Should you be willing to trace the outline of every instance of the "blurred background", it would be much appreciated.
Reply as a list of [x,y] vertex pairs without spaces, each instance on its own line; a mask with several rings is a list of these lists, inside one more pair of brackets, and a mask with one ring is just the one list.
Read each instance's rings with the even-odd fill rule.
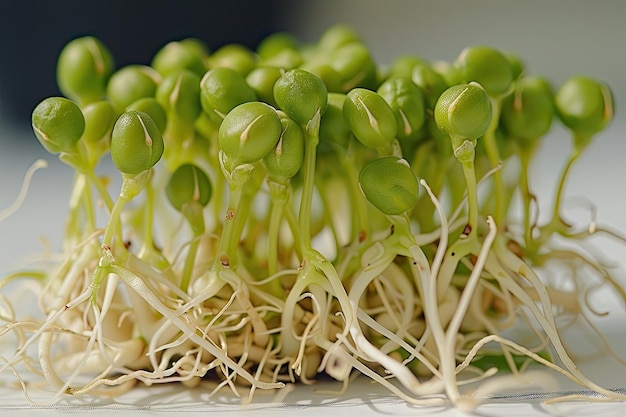
[[[624,53],[626,5],[625,0],[530,0],[518,1],[484,0],[316,0],[291,1],[233,0],[216,2],[195,0],[0,0],[0,200],[0,210],[13,201],[28,165],[38,157],[47,159],[53,169],[37,177],[34,184],[48,193],[30,193],[23,208],[8,221],[0,222],[0,236],[11,236],[12,245],[24,254],[32,247],[32,237],[22,236],[23,226],[43,215],[48,219],[38,230],[41,236],[58,236],[63,224],[65,203],[69,197],[69,183],[64,184],[58,179],[70,177],[71,171],[42,150],[30,130],[30,112],[43,97],[59,94],[55,80],[56,57],[68,41],[78,36],[96,35],[112,50],[118,67],[132,63],[149,63],[155,52],[169,41],[190,37],[202,39],[212,50],[234,41],[254,48],[264,36],[276,31],[289,31],[305,42],[314,42],[326,28],[337,23],[347,23],[358,31],[380,65],[388,64],[400,54],[415,54],[427,60],[453,60],[467,46],[479,44],[488,45],[520,55],[531,73],[548,77],[556,85],[571,75],[584,74],[603,80],[613,87],[618,113],[614,123],[592,146],[576,168],[567,189],[569,194],[584,195],[601,207],[599,220],[626,231],[624,187],[620,181],[626,174],[623,157],[626,153],[626,112],[622,113],[620,104],[626,101],[626,57]],[[569,136],[556,123],[555,132],[546,143],[534,171],[536,192],[541,195],[552,193],[554,176],[569,149]],[[0,272],[5,269],[0,257]]]
[[20,126],[29,125],[30,113],[41,98],[58,93],[55,82],[56,59],[63,46],[73,38],[89,34],[99,37],[112,51],[118,67],[131,63],[149,63],[154,53],[168,41],[197,36],[213,50],[226,43],[237,42],[254,48],[264,36],[276,31],[289,31],[305,42],[315,41],[326,27],[339,22],[351,24],[361,35],[380,65],[388,64],[401,53],[411,53],[429,60],[453,60],[465,46],[477,44],[489,45],[521,55],[531,72],[546,76],[556,83],[575,73],[583,73],[605,80],[615,91],[618,103],[626,93],[626,59],[622,51],[626,33],[626,3],[622,0],[607,0],[592,2],[585,0],[528,0],[522,1],[466,0],[317,0],[289,1],[233,0],[217,2],[194,0],[61,0],[56,2],[40,0],[0,0],[0,116],[4,122]]

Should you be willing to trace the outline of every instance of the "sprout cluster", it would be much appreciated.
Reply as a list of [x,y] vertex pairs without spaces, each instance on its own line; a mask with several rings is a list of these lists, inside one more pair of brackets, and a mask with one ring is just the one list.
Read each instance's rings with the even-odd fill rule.
[[[614,117],[611,91],[603,82],[576,75],[557,87],[542,77],[528,74],[519,59],[488,46],[469,47],[450,63],[431,63],[417,56],[403,55],[386,67],[378,63],[352,28],[341,25],[329,29],[313,44],[303,44],[287,33],[270,34],[255,51],[234,43],[213,51],[196,38],[170,42],[157,52],[150,64],[116,68],[107,47],[91,36],[71,41],[60,53],[57,78],[63,97],[46,98],[33,110],[33,131],[44,147],[76,170],[63,247],[65,262],[45,272],[40,304],[47,318],[37,326],[19,326],[20,318],[3,315],[5,327],[0,334],[19,333],[15,356],[4,360],[2,370],[35,362],[57,395],[110,392],[113,396],[137,382],[203,384],[240,390],[275,389],[292,382],[312,383],[323,373],[347,384],[353,372],[363,373],[414,405],[447,402],[468,410],[483,400],[464,387],[466,381],[479,381],[541,364],[611,398],[624,398],[591,382],[574,366],[560,337],[556,317],[560,311],[587,318],[593,311],[585,304],[587,289],[609,283],[624,298],[624,292],[602,265],[585,252],[556,246],[556,236],[575,244],[608,228],[579,228],[562,220],[562,190],[573,162]],[[543,139],[557,121],[573,132],[572,155],[554,192],[554,215],[544,224],[538,224],[532,209],[535,201],[528,174]],[[565,289],[543,282],[536,270],[550,261],[589,266],[595,275],[573,272]],[[96,171],[102,159],[110,157],[124,180],[118,193]],[[522,343],[506,337],[506,330],[535,322],[534,337]],[[502,165],[519,167],[515,182],[503,178]],[[29,346],[39,339],[37,354],[31,358]],[[510,215],[522,204],[522,218]]]

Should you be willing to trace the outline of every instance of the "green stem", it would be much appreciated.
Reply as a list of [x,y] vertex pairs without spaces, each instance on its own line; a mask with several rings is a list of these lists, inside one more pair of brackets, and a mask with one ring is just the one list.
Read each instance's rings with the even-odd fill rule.
[[195,235],[190,244],[185,262],[183,269],[180,287],[183,292],[187,292],[188,288],[192,275],[196,257],[197,253],[201,240],[199,235]]
[[[495,134],[500,114],[500,99],[491,98],[492,108],[492,117],[490,125],[483,137],[486,153],[492,167],[496,168],[501,161]],[[506,218],[506,195],[504,183],[501,170],[495,170],[494,175],[495,207],[493,217],[497,225],[503,225]]]
[[478,225],[478,216],[479,208],[477,190],[477,184],[473,159],[471,160],[462,162],[463,173],[464,173],[467,191],[468,205],[468,223],[469,235],[475,235]]
[[94,210],[92,196],[92,191],[90,187],[86,186],[82,194],[83,204],[84,209],[86,213],[88,227],[87,231],[93,231],[96,227],[96,223]]
[[354,150],[351,144],[346,152],[338,155],[344,172],[346,175],[346,182],[353,212],[353,219],[352,242],[361,242],[370,236],[370,227],[368,221],[367,210],[366,205],[360,190],[358,179],[358,173],[356,169]]
[[[123,240],[122,236],[121,215],[122,211],[128,202],[129,202],[143,190],[147,184],[151,176],[151,170],[147,170],[135,175],[122,174],[123,180],[120,194],[111,211],[108,223],[105,229],[103,240],[103,246],[113,249],[113,240],[115,234],[119,242]],[[120,250],[124,248],[122,244],[112,252],[120,254],[125,253]]]
[[108,210],[111,211],[114,204],[112,199],[105,187],[101,179],[93,171],[89,171],[85,173],[89,178],[92,184],[94,185],[100,196],[103,200]]
[[269,185],[271,200],[271,204],[268,231],[268,271],[269,275],[273,275],[278,272],[278,238],[285,206],[289,198],[289,190],[288,186],[271,181],[270,180]]
[[102,181],[95,173],[93,169],[81,154],[60,154],[59,159],[63,162],[72,167],[78,172],[88,178],[98,191],[109,211],[111,211],[114,204]]
[[72,192],[69,203],[68,212],[65,225],[65,238],[67,239],[71,238],[80,240],[84,237],[81,235],[81,230],[79,210],[81,203],[84,204],[84,190],[86,187],[86,179],[85,175],[79,173],[75,173],[73,180]]
[[558,223],[562,222],[560,216],[561,207],[564,193],[565,183],[573,165],[577,161],[581,154],[581,153],[578,149],[574,149],[571,154],[564,167],[561,173],[561,175],[557,184],[557,188],[555,194],[554,207],[553,205],[552,223]]
[[119,235],[121,232],[121,213],[125,205],[131,200],[126,196],[120,195],[118,199],[115,203],[113,207],[110,215],[109,220],[105,229],[103,240],[103,245],[112,249],[113,245],[113,238],[115,234]]
[[306,132],[305,143],[305,158],[303,168],[303,173],[304,181],[299,214],[299,229],[301,234],[300,239],[300,244],[302,248],[302,252],[305,253],[311,249],[311,218],[312,198],[314,189],[316,154],[319,137]]
[[301,240],[300,232],[298,228],[298,223],[297,219],[294,206],[290,204],[285,206],[284,210],[284,214],[290,228],[295,244],[294,248],[299,259],[302,259],[303,256],[302,247],[300,244]]
[[243,218],[241,211],[242,204],[241,203],[243,192],[243,185],[230,184],[230,188],[229,204],[226,212],[223,229],[214,264],[213,269],[217,270],[222,266],[232,266],[236,264],[236,250],[240,237],[236,233],[237,223],[245,222],[245,218]]
[[147,184],[145,189],[146,195],[145,207],[144,226],[144,237],[140,253],[146,252],[150,252],[153,247],[153,227],[154,205],[154,190],[151,184]]
[[530,190],[529,179],[529,174],[530,160],[534,149],[530,147],[520,147],[519,152],[519,156],[521,168],[520,179],[520,188],[523,207],[523,224],[525,248],[532,248],[533,233],[532,235],[533,226],[531,224],[531,204],[533,196]]
[[478,202],[476,175],[474,165],[474,146],[472,141],[466,140],[459,145],[460,139],[456,138],[452,140],[455,145],[455,155],[462,166],[466,184],[468,203],[468,223],[460,238],[450,245],[447,251],[438,276],[437,289],[437,297],[443,298],[452,280],[461,259],[471,253],[473,249],[479,246],[477,229],[478,227],[478,213],[479,209]]
[[201,236],[205,233],[204,208],[198,201],[190,201],[182,206],[181,212],[188,222],[191,227],[193,235],[193,238],[190,243],[183,269],[180,288],[183,292],[187,292],[188,287],[192,276],[195,264],[196,256],[201,240]]
[[[319,178],[315,178],[315,186],[318,190],[323,209],[323,213],[322,218],[318,219],[318,223],[321,222],[329,228],[332,235],[335,247],[338,252],[342,245],[337,230],[332,213],[332,207],[328,200],[331,193],[327,192],[327,182]],[[315,225],[315,230],[320,230],[319,225]]]

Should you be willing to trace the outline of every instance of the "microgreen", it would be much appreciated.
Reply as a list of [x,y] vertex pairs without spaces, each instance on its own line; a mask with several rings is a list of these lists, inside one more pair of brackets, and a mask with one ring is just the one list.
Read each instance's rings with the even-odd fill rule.
[[[175,40],[157,51],[150,64],[113,68],[113,57],[101,42],[90,36],[71,41],[59,55],[57,79],[63,97],[46,97],[32,112],[32,131],[43,147],[75,170],[61,254],[55,269],[12,273],[1,284],[34,275],[42,286],[39,305],[46,318],[38,322],[14,315],[10,297],[2,297],[0,337],[16,336],[15,354],[4,359],[0,371],[13,371],[21,383],[20,364],[37,371],[56,391],[51,402],[70,394],[119,394],[136,384],[182,382],[188,386],[213,383],[215,390],[228,385],[238,396],[247,384],[249,402],[257,389],[278,389],[291,382],[312,383],[323,372],[347,386],[358,371],[413,405],[449,404],[470,411],[496,389],[517,389],[513,380],[542,365],[611,400],[626,398],[591,381],[575,364],[561,335],[560,313],[586,320],[595,313],[586,295],[604,284],[625,301],[626,292],[603,263],[586,250],[588,237],[602,232],[626,241],[620,233],[600,224],[576,225],[564,220],[564,186],[575,162],[614,118],[613,96],[608,85],[588,77],[574,76],[554,90],[547,79],[527,73],[520,57],[486,46],[469,47],[450,62],[431,62],[411,54],[401,55],[387,67],[375,62],[374,55],[351,27],[337,24],[309,45],[285,33],[270,35],[254,50],[232,42],[212,52],[198,39]],[[552,217],[543,223],[537,217],[530,171],[557,118],[572,134],[572,147],[554,191]],[[123,182],[117,196],[110,193],[107,180],[96,172],[109,157]],[[570,272],[562,286],[541,278],[546,266],[554,264]],[[514,338],[516,329],[533,323],[529,338]],[[25,190],[1,216],[5,220],[24,199]],[[43,162],[38,162],[27,172],[24,189]],[[490,382],[508,371],[506,383]],[[466,385],[471,381],[478,387],[475,397]]]

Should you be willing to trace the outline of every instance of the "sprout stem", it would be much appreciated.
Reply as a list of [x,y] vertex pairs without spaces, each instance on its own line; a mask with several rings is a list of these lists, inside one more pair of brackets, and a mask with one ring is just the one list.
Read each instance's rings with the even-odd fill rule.
[[230,183],[230,191],[229,202],[224,221],[224,226],[217,251],[213,267],[214,270],[218,270],[221,267],[226,266],[233,267],[237,262],[237,248],[240,238],[236,233],[238,227],[237,223],[245,223],[245,218],[242,211],[243,206],[242,202],[243,188],[243,184],[234,184]]
[[[519,149],[520,171],[520,188],[523,207],[523,228],[525,247],[529,249],[532,247],[533,231],[534,226],[531,222],[531,204],[534,197],[530,190],[529,175],[530,162],[534,148],[524,147],[520,147]],[[535,144],[537,141],[533,141]]]
[[269,184],[271,203],[268,231],[268,253],[267,257],[268,265],[268,271],[269,275],[275,275],[278,271],[278,253],[280,226],[282,222],[285,205],[288,201],[289,197],[289,189],[283,185],[270,181]]
[[552,219],[551,224],[552,224],[551,228],[558,228],[557,225],[563,225],[563,223],[560,215],[561,213],[561,208],[563,197],[564,190],[566,181],[571,169],[582,153],[575,149],[570,155],[562,171],[557,184],[557,188],[555,192],[553,211]]
[[339,153],[339,158],[343,169],[346,175],[346,180],[352,209],[354,210],[353,221],[352,242],[361,242],[365,239],[370,238],[370,227],[367,218],[367,209],[359,187],[357,170],[355,169],[356,163],[354,148],[354,141],[350,141],[347,151]]
[[469,229],[469,233],[464,233],[468,236],[477,236],[478,220],[478,215],[479,209],[476,177],[473,158],[472,160],[466,161],[462,163],[463,171],[466,181],[468,204],[468,218],[467,229]]
[[311,217],[312,199],[314,188],[316,156],[317,146],[319,142],[319,136],[316,134],[312,134],[305,128],[305,152],[303,168],[303,173],[304,183],[302,192],[300,208],[298,220],[299,222],[299,229],[301,234],[300,239],[300,243],[303,254],[311,250]]
[[[501,104],[501,99],[490,98],[492,106],[492,116],[490,124],[483,137],[486,153],[492,167],[496,167],[500,164],[501,160],[498,148],[495,134],[499,119]],[[494,183],[495,207],[493,217],[496,224],[505,224],[506,216],[506,204],[505,200],[506,196],[505,188],[501,170],[494,171]]]

